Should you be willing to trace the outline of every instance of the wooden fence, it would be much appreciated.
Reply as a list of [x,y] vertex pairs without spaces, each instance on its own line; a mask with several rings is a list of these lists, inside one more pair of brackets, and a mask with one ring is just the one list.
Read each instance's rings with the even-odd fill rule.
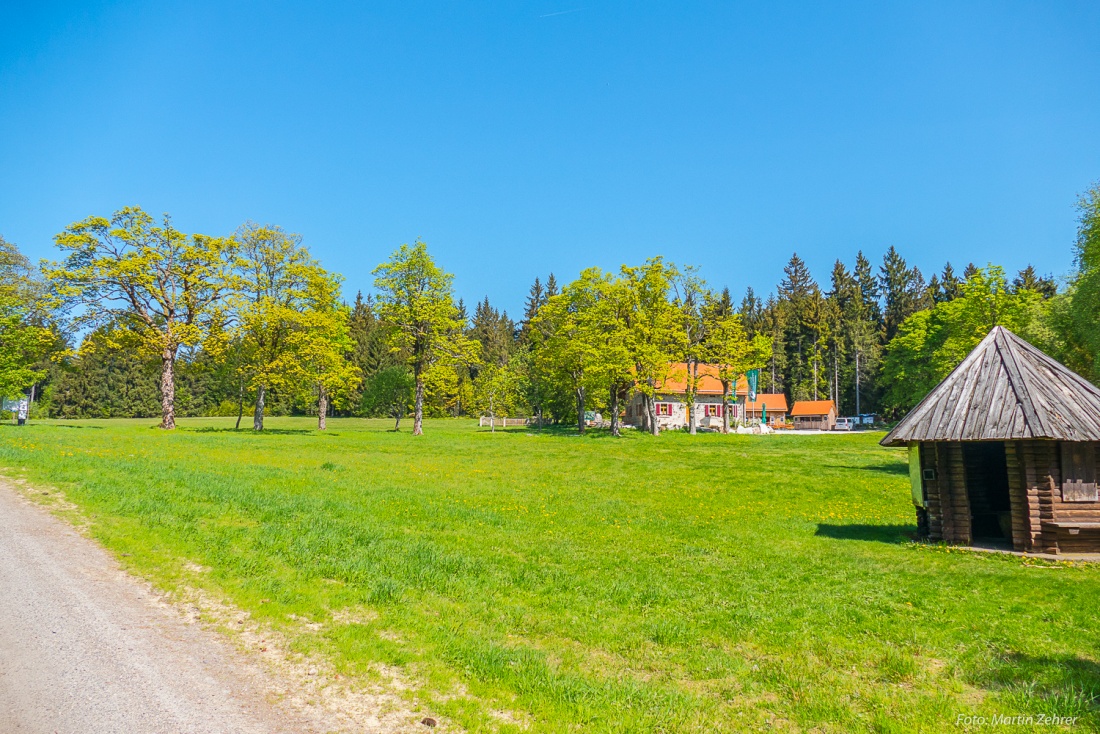
[[504,428],[528,425],[530,418],[511,418],[503,417],[481,416],[479,419],[479,427],[500,427]]

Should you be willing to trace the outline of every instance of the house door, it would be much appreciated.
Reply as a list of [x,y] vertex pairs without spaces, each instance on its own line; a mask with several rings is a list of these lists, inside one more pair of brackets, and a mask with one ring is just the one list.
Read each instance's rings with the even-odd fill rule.
[[1011,541],[1011,514],[1006,456],[1004,444],[1000,442],[963,443],[963,454],[967,491],[971,513],[971,539],[1000,542]]

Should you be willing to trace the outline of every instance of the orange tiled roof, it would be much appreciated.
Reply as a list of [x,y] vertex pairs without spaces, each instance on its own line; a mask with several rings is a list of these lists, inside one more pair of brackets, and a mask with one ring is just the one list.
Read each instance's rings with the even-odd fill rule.
[[791,417],[806,416],[822,416],[835,411],[835,407],[833,401],[829,400],[821,401],[796,401],[791,412]]
[[746,401],[746,411],[751,412],[760,412],[762,405],[766,407],[768,413],[786,413],[788,409],[786,398],[784,394],[768,394],[758,393],[756,401]]
[[[657,384],[657,391],[665,393],[686,393],[688,370],[686,363],[671,363],[669,367],[668,377]],[[698,394],[717,395],[722,395],[722,386],[718,376],[717,366],[700,364],[699,369],[700,381]]]

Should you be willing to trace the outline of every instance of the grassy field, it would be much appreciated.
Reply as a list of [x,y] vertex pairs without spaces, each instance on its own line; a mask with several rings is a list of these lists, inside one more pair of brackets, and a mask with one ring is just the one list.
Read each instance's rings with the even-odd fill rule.
[[[1076,729],[1100,729],[1100,567],[1038,561],[916,544],[904,452],[878,447],[879,434],[812,436],[629,435],[480,431],[469,421],[428,421],[424,437],[388,432],[388,421],[334,420],[323,435],[306,419],[271,419],[263,435],[231,430],[232,419],[194,419],[170,434],[154,429],[152,420],[59,422],[0,428],[0,463],[7,475],[61,488],[90,524],[91,533],[135,571],[163,587],[196,583],[293,636],[297,648],[324,656],[346,675],[367,677],[376,662],[400,668],[417,686],[406,694],[470,730],[519,729],[492,711],[508,711],[530,731],[735,731],[765,729],[836,731],[954,731],[959,714],[1078,716]],[[199,576],[186,571],[196,563],[211,570]]]

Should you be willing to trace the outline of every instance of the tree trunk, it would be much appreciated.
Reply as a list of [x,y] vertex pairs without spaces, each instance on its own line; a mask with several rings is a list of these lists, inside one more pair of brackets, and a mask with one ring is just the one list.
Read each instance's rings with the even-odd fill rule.
[[647,396],[645,404],[649,423],[649,431],[654,436],[659,436],[659,427],[657,419],[656,404],[656,395],[652,396]]
[[257,387],[257,394],[254,412],[254,430],[259,431],[263,430],[264,411],[265,401],[265,385],[262,384]]
[[328,396],[324,386],[319,384],[318,415],[318,430],[326,430],[326,419],[328,408]]
[[418,370],[416,377],[415,388],[414,423],[412,435],[417,436],[422,435],[424,388],[424,381]]
[[162,420],[159,428],[170,430],[175,428],[174,402],[175,398],[174,363],[176,356],[176,349],[167,346],[162,353],[162,370],[160,387],[162,403]]
[[585,404],[584,387],[578,387],[575,391],[577,400],[578,422],[578,430],[582,435],[585,431]]
[[610,394],[610,399],[611,421],[610,426],[611,436],[620,437],[619,404],[619,392],[616,385],[611,387]]
[[238,414],[235,426],[235,430],[238,430],[243,416],[244,390],[244,382],[242,377],[239,384],[239,391]]
[[399,432],[399,427],[400,421],[402,416],[400,412],[395,412],[394,416],[395,418],[395,425],[394,432]]
[[[728,399],[730,386],[728,382],[722,382],[723,392],[722,396],[723,434],[728,434],[730,431],[729,408],[729,403]],[[736,381],[734,383],[736,386]]]
[[491,433],[495,433],[495,414],[493,406],[493,399],[494,398],[490,397],[490,409],[491,429]]

